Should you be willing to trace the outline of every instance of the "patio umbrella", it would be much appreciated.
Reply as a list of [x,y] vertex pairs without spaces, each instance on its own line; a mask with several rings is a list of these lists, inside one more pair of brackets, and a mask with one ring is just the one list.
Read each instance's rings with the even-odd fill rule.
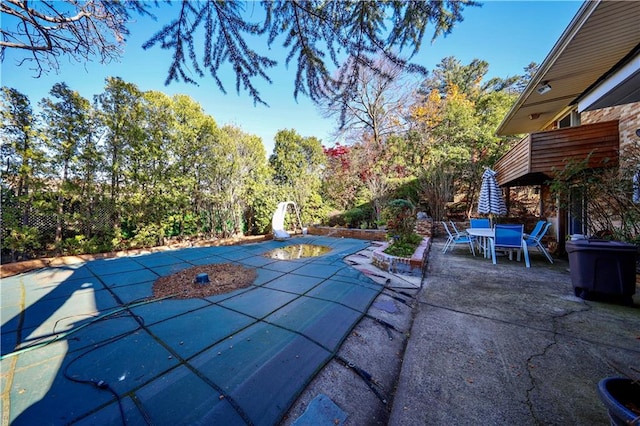
[[478,213],[483,214],[489,214],[490,218],[494,215],[506,215],[507,211],[505,202],[503,196],[502,191],[499,187],[495,178],[496,172],[488,168],[486,168],[483,174],[478,206]]

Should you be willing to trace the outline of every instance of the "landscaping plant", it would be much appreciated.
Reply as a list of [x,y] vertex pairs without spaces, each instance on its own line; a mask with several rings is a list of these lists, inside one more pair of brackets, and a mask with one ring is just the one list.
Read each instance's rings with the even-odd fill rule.
[[586,209],[589,220],[586,225],[589,235],[607,239],[623,241],[638,244],[640,240],[640,194],[638,179],[633,182],[633,176],[638,174],[637,166],[640,160],[640,147],[630,146],[620,152],[619,167],[593,169],[588,167],[589,157],[581,161],[569,161],[564,169],[556,172],[555,179],[549,184],[553,194],[561,200],[561,207],[571,210],[573,206],[569,201],[569,194],[572,188],[580,188],[586,195]]
[[388,254],[399,257],[411,257],[419,245],[423,238],[415,233],[415,224],[416,220],[415,207],[409,200],[397,199],[389,202],[383,210],[382,217],[386,220],[387,224],[388,235],[393,242],[384,252]]

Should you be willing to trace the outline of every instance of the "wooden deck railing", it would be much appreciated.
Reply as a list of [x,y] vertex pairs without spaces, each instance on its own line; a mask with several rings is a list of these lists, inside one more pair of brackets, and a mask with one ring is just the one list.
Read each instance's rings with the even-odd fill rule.
[[618,167],[619,158],[619,138],[618,121],[610,121],[529,134],[515,145],[511,150],[496,162],[494,169],[497,173],[497,179],[500,186],[536,185],[554,177],[555,171],[563,169],[570,160],[583,160],[589,157],[588,168]]

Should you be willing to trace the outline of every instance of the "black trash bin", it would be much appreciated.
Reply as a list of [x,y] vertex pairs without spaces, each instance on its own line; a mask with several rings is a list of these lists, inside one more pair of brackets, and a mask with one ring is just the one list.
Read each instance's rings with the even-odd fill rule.
[[587,240],[567,241],[566,246],[570,267],[570,273],[575,295],[587,299],[600,295],[619,296],[624,303],[632,303],[632,297],[635,293],[636,283],[636,260],[638,249],[635,245],[618,241],[596,240]]

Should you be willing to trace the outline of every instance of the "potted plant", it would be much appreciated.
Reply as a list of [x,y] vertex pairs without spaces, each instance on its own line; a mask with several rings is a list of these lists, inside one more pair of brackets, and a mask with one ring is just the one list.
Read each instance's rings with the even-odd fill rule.
[[602,401],[605,405],[608,411],[611,421],[611,425],[617,425],[622,426],[626,425],[639,424],[640,420],[640,382],[631,379],[618,377],[611,377],[601,380],[598,384],[598,393]]

